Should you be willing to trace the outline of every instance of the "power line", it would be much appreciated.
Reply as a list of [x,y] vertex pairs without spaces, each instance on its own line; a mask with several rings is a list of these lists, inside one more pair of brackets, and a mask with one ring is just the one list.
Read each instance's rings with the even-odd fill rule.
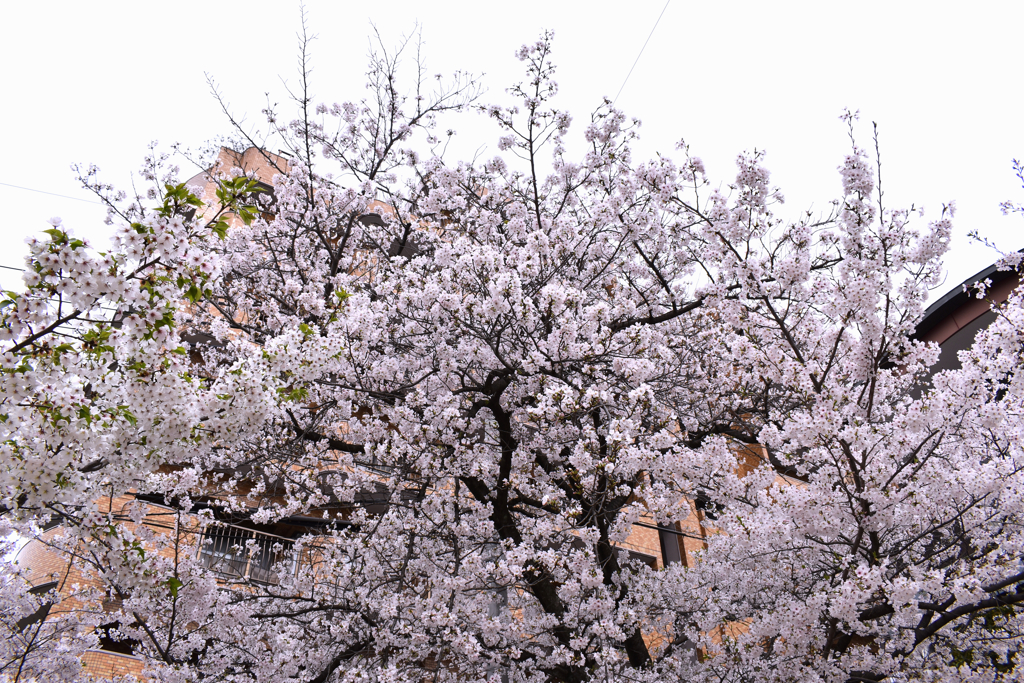
[[0,185],[17,189],[39,193],[93,204],[102,205],[102,202],[93,201],[52,192],[46,191],[0,182]]
[[689,533],[677,530],[673,528],[665,526],[658,526],[636,521],[638,522],[633,522],[634,525],[665,532],[679,536],[702,541],[702,542],[707,540],[706,538]]
[[621,86],[613,101],[613,106],[617,101],[617,100],[629,79],[655,30],[666,10],[671,0],[667,0],[663,9],[649,35]]

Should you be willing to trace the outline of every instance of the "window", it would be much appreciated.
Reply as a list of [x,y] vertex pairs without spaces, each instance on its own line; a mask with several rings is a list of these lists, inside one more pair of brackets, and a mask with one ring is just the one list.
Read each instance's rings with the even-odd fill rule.
[[[32,614],[25,616],[18,620],[17,625],[18,630],[22,631],[29,626],[33,625],[42,621],[48,616],[52,604],[48,599],[40,602],[39,608]],[[33,587],[28,591],[33,595],[42,596],[57,588],[57,582],[53,581]]]
[[140,645],[139,641],[126,636],[120,631],[120,622],[110,622],[97,627],[96,632],[99,638],[99,649],[109,652],[126,655],[133,655]]
[[276,216],[276,198],[273,187],[263,182],[257,182],[257,188],[242,199],[243,203],[249,204],[256,207],[263,219],[268,222],[273,221]]
[[247,579],[264,584],[278,584],[283,574],[294,573],[297,567],[297,559],[292,552],[293,541],[279,536],[232,525],[210,526],[204,536],[200,551],[200,559],[203,566],[209,568],[228,580],[240,580]]
[[703,490],[698,490],[695,502],[695,506],[697,510],[703,512],[706,520],[717,520],[719,516],[724,510],[725,506],[710,499],[707,493]]

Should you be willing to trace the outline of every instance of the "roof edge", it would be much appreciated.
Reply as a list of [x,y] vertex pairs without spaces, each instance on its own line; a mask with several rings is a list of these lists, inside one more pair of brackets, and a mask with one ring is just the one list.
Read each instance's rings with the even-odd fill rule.
[[999,269],[998,263],[994,263],[963,281],[957,286],[953,288],[927,308],[922,319],[917,325],[912,338],[919,339],[931,331],[963,305],[974,298],[973,294],[968,290],[977,283],[987,279],[991,280],[993,285],[1016,276],[1017,272],[1012,269]]

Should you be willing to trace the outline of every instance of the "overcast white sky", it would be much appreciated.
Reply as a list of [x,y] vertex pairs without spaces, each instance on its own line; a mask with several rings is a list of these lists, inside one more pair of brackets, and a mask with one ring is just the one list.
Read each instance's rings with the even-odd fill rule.
[[[1012,157],[1024,157],[1019,31],[1024,22],[1024,2],[723,2],[671,0],[617,104],[644,123],[637,157],[647,157],[684,137],[717,184],[732,180],[736,155],[745,149],[766,149],[773,180],[787,197],[786,213],[824,207],[839,191],[837,167],[850,146],[839,116],[844,107],[860,110],[862,145],[870,143],[870,121],[879,123],[887,206],[916,204],[936,218],[944,202],[957,201],[957,237],[948,260],[950,287],[994,261],[995,253],[966,241],[966,233],[975,228],[1009,250],[1023,247],[1024,219],[999,214],[1000,200],[1024,201],[1024,193],[1009,168]],[[8,2],[1,31],[3,145],[0,188],[5,214],[0,236],[0,265],[21,267],[26,236],[42,229],[53,214],[99,246],[106,244],[103,210],[76,183],[69,167],[74,162],[96,163],[107,179],[126,187],[150,140],[194,146],[231,129],[208,92],[204,72],[217,79],[234,109],[258,124],[268,91],[273,102],[285,100],[282,81],[295,83],[299,8],[292,0],[233,2],[180,0],[174,3],[97,2]],[[664,0],[612,2],[362,2],[307,0],[309,22],[318,39],[313,45],[315,96],[327,102],[360,99],[372,22],[389,45],[420,23],[429,71],[447,73],[458,68],[485,73],[486,101],[498,101],[521,72],[512,52],[547,28],[555,30],[555,59],[561,91],[558,104],[582,123],[604,94],[614,98],[663,8]],[[460,149],[496,152],[495,133],[477,120],[458,123]],[[18,281],[17,273],[0,269],[0,283],[9,288]],[[74,197],[80,201],[14,188],[9,184]]]

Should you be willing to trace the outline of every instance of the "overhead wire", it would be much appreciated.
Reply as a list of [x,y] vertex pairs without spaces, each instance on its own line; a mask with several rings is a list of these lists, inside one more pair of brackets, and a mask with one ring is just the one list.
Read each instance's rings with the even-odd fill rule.
[[665,532],[678,536],[706,542],[707,538],[690,533],[674,529],[674,528],[666,526],[658,526],[637,521],[634,523],[634,525]]
[[77,201],[99,205],[103,205],[102,202],[95,201],[61,194],[12,184],[3,182],[0,182],[0,185],[17,189],[49,195]]
[[649,35],[621,86],[612,103],[614,105],[617,101],[641,57],[646,47],[654,33],[671,0],[667,0]]

